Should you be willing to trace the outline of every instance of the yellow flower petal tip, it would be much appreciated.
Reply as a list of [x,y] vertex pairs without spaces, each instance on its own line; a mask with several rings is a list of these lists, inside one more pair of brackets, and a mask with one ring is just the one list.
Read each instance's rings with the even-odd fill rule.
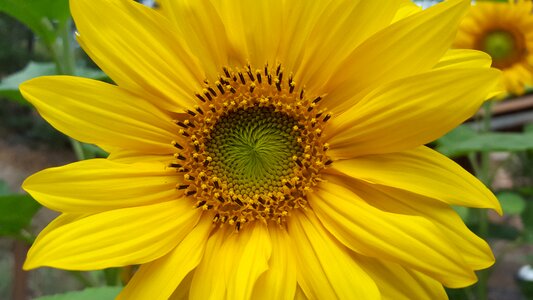
[[492,66],[502,70],[502,87],[505,93],[494,91],[493,97],[497,99],[505,98],[506,94],[517,95],[524,94],[525,87],[533,85],[533,64],[529,54],[533,51],[533,35],[530,34],[533,17],[531,13],[533,6],[532,1],[519,1],[499,2],[481,1],[473,5],[461,25],[453,46],[459,48],[476,49],[488,53],[492,58]]
[[82,48],[109,76],[115,84],[68,76],[43,77],[21,84],[22,93],[51,125],[75,139],[100,146],[111,154],[108,159],[92,159],[37,172],[22,185],[39,203],[63,213],[40,233],[28,254],[24,269],[47,266],[72,270],[89,270],[132,265],[141,265],[118,299],[170,298],[189,294],[192,299],[293,299],[297,297],[316,299],[356,298],[361,299],[446,299],[443,286],[458,287],[475,283],[475,271],[494,262],[489,246],[468,229],[449,205],[500,208],[491,192],[458,165],[423,145],[439,137],[471,116],[494,90],[499,74],[484,55],[469,50],[450,50],[459,22],[468,7],[468,0],[449,0],[423,12],[405,0],[377,1],[210,1],[161,1],[157,11],[128,0],[70,0],[70,4]]

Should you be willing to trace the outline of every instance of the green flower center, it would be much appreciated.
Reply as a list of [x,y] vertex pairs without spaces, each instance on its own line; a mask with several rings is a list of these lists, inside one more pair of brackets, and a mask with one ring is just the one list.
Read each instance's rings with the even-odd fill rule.
[[276,190],[282,187],[281,179],[289,177],[295,164],[291,157],[300,155],[303,151],[297,140],[298,132],[292,129],[298,124],[296,120],[286,114],[277,111],[272,107],[254,107],[245,109],[239,109],[226,114],[219,119],[212,130],[210,140],[206,142],[206,150],[212,158],[213,171],[215,175],[231,184],[235,192],[243,195]]
[[482,46],[485,52],[489,54],[494,60],[502,60],[510,58],[516,54],[516,50],[515,39],[513,35],[506,31],[497,30],[499,31],[494,31],[486,35],[483,41],[483,45]]

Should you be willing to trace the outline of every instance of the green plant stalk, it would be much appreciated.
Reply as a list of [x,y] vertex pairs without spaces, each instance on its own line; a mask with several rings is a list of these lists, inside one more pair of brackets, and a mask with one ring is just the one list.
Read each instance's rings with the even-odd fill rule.
[[[490,188],[492,184],[492,180],[490,162],[490,154],[487,150],[480,153],[481,159],[479,166],[476,171],[478,177],[486,186]],[[476,295],[477,300],[488,300],[488,281],[490,273],[488,269],[478,271],[478,281]],[[478,235],[485,240],[488,238],[488,232],[489,224],[487,210],[485,209],[478,209]],[[492,101],[486,101],[483,106],[483,115],[480,133],[486,133],[491,131],[492,105]]]

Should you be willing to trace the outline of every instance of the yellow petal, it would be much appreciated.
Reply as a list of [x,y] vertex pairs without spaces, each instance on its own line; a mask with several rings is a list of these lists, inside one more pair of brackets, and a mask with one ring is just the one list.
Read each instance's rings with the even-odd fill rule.
[[383,261],[355,254],[353,254],[354,258],[357,262],[375,281],[381,293],[383,299],[406,300],[420,299],[443,300],[449,299],[441,283],[427,276],[412,270],[406,269],[397,264]]
[[128,284],[122,291],[117,299],[168,299],[186,276],[192,270],[199,264],[202,258],[209,234],[213,228],[212,217],[204,216],[196,226],[187,235],[176,248],[164,256],[152,262],[142,265]]
[[60,167],[46,169],[34,174],[25,180],[22,187],[43,205],[51,209],[64,212],[91,213],[121,208],[145,205],[177,199],[182,195],[176,191],[177,178],[175,170],[171,169],[160,163],[141,163],[129,165],[117,163],[106,159],[92,159],[73,163]]
[[441,201],[448,204],[482,208],[491,208],[501,214],[501,208],[496,198],[489,189],[482,184],[479,180],[454,162],[438,152],[423,146],[415,149],[396,153],[366,156],[353,159],[337,161],[333,164],[332,168],[348,176],[371,183],[397,188]]
[[475,274],[466,264],[457,250],[435,225],[421,217],[389,213],[380,210],[368,204],[351,191],[339,185],[331,183],[321,183],[319,190],[309,196],[310,205],[326,228],[330,232],[345,245],[354,251],[363,255],[400,264],[405,267],[417,270],[441,282],[448,287],[461,287],[473,284],[476,280]]
[[189,298],[189,293],[193,275],[195,271],[191,271],[182,281],[171,296],[167,299],[170,300],[186,300],[191,299],[193,298]]
[[225,261],[226,265],[227,283],[227,299],[250,299],[255,284],[258,278],[267,270],[272,248],[270,237],[266,225],[258,221],[244,228],[240,232],[235,232],[228,237],[224,245],[226,255],[219,258]]
[[294,243],[294,252],[297,264],[297,277],[299,285],[309,299],[380,299],[380,294],[374,282],[356,263],[349,255],[349,250],[335,240],[331,239],[330,235],[322,226],[312,212],[302,213],[295,210],[288,222],[288,231]]
[[24,266],[25,270],[43,266],[47,266],[70,270],[89,270],[145,263],[156,259],[166,254],[178,244],[196,224],[200,216],[200,212],[192,208],[191,202],[183,200],[179,201],[171,201],[152,205],[107,211],[76,220],[45,233],[30,249]]
[[333,117],[325,132],[331,146],[328,155],[335,159],[351,158],[362,155],[394,152],[412,148],[430,142],[441,136],[474,114],[498,81],[500,72],[494,69],[470,69],[436,70],[395,81],[391,83],[380,87],[370,93],[353,107],[341,114]]
[[204,255],[200,263],[194,272],[189,293],[189,299],[225,299],[226,293],[226,282],[227,278],[224,259],[226,254],[229,256],[233,254],[224,252],[223,245],[230,233],[230,226],[223,226],[223,227],[215,231],[209,238],[206,246]]
[[410,0],[405,0],[401,2],[401,5],[396,14],[392,22],[396,22],[403,19],[415,14],[421,11],[423,9],[417,5]]
[[172,111],[181,111],[194,103],[194,91],[201,89],[201,83],[205,76],[201,71],[197,59],[189,49],[184,38],[180,36],[169,21],[156,11],[147,7],[129,0],[70,0],[71,11],[79,33],[79,42],[87,53],[100,67],[107,74],[120,86],[141,94],[157,105]]
[[197,57],[201,57],[200,63],[208,78],[213,81],[217,80],[215,76],[221,72],[223,66],[228,66],[231,60],[231,65],[243,66],[247,61],[240,54],[235,52],[229,44],[225,27],[213,4],[208,0],[197,0],[193,1],[187,0],[178,1],[172,0],[162,0],[158,2],[163,13],[175,26],[181,36],[186,40],[190,48],[193,49]]
[[283,228],[274,225],[269,227],[269,231],[272,245],[272,253],[270,257],[268,270],[257,280],[251,299],[263,300],[276,299],[285,299],[290,300],[294,299],[296,287],[296,267],[291,247],[292,242],[288,234]]
[[98,145],[140,151],[144,153],[174,153],[175,151],[170,143],[175,137],[177,129],[168,115],[164,114],[145,100],[119,87],[90,79],[66,76],[51,76],[49,77],[41,77],[24,82],[20,87],[23,96],[34,105],[43,118],[60,131],[80,141]]
[[342,64],[344,60],[359,44],[378,31],[389,25],[400,5],[401,1],[385,1],[341,0],[324,3],[321,12],[312,29],[306,44],[303,60],[296,73],[296,81],[304,85],[311,94],[320,94],[325,91],[318,89],[330,79],[336,69]]
[[373,206],[384,211],[408,215],[420,216],[431,222],[440,229],[445,236],[450,240],[452,244],[461,250],[460,254],[471,269],[475,270],[487,268],[494,263],[494,257],[488,244],[469,230],[457,213],[448,205],[437,200],[421,196],[417,194],[394,188],[362,182],[358,180],[344,176],[338,176],[326,175],[324,179],[343,186],[349,189]]
[[426,71],[432,68],[449,48],[455,36],[458,24],[469,5],[469,1],[457,0],[449,0],[422,11],[395,23],[374,35],[354,50],[343,62],[326,85],[328,96],[324,98],[322,104],[336,112],[341,112],[352,106],[369,92],[379,86],[392,81]]
[[492,60],[490,56],[484,52],[475,50],[463,49],[452,49],[448,51],[434,67],[434,69],[444,69],[473,68],[487,68],[491,66]]

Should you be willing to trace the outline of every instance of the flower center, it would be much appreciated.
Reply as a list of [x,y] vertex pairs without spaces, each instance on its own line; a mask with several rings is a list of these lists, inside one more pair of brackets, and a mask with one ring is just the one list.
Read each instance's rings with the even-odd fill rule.
[[320,181],[320,172],[332,161],[325,155],[329,145],[322,142],[322,130],[332,115],[318,108],[321,97],[307,98],[303,89],[296,92],[296,85],[291,76],[284,80],[281,65],[274,70],[267,66],[262,70],[254,70],[248,65],[244,71],[223,68],[224,74],[212,85],[206,82],[205,90],[195,95],[201,102],[192,110],[187,111],[189,117],[176,121],[181,128],[178,140],[172,143],[179,151],[175,154],[176,162],[171,164],[183,177],[183,183],[176,188],[196,200],[196,207],[214,212],[213,222],[234,225],[238,230],[246,223],[254,220],[284,222],[292,210],[307,206],[306,193]]
[[485,35],[480,42],[480,50],[481,50],[489,54],[493,60],[493,66],[499,68],[504,68],[512,66],[513,64],[521,59],[523,52],[522,48],[523,48],[522,42],[518,39],[516,35],[506,30],[494,30]]

